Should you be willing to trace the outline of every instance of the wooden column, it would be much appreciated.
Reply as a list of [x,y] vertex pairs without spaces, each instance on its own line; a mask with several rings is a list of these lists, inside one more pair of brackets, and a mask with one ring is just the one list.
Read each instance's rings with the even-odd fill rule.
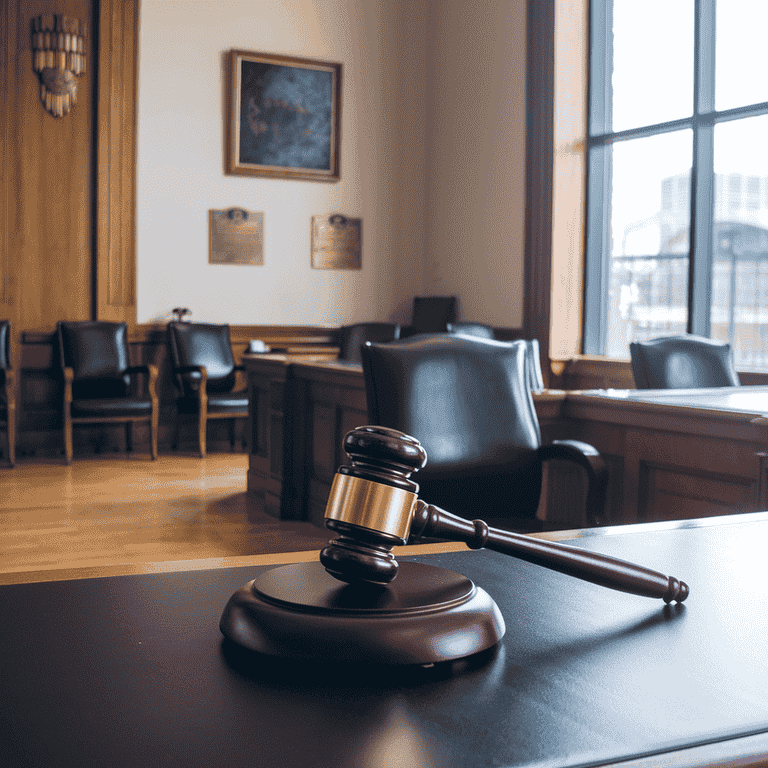
[[132,325],[136,322],[135,193],[136,161],[136,119],[138,64],[138,30],[139,0],[102,0],[99,4],[99,30],[97,113],[97,166],[95,283],[96,287],[95,316],[99,320],[125,321]]

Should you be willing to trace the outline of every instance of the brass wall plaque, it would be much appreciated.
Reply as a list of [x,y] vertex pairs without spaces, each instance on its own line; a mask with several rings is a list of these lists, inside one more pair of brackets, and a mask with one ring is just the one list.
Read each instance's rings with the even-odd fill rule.
[[216,264],[263,265],[263,212],[253,212],[238,207],[224,210],[210,210],[210,248],[209,263]]
[[312,216],[312,268],[319,269],[361,269],[362,220],[357,218],[349,218],[339,214],[335,214],[328,216]]

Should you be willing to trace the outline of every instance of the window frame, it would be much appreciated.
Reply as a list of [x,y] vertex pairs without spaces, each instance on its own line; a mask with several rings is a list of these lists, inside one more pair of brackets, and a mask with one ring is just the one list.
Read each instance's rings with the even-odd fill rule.
[[[587,166],[585,217],[586,234],[583,330],[582,353],[603,356],[607,347],[608,313],[607,289],[610,263],[610,209],[611,145],[621,141],[648,137],[690,128],[693,135],[691,173],[687,332],[709,337],[711,333],[710,305],[711,279],[714,250],[711,236],[714,214],[714,127],[719,123],[768,114],[768,101],[720,111],[715,110],[715,84],[716,0],[694,0],[694,90],[693,111],[690,117],[615,132],[611,130],[608,106],[611,102],[612,42],[613,0],[590,0],[589,15]],[[599,311],[589,312],[589,307],[600,307]]]

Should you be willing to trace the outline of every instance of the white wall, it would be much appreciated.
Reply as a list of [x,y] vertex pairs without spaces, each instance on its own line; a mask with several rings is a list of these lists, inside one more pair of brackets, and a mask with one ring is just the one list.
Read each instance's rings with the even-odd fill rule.
[[526,66],[526,0],[446,0],[429,4],[428,26],[430,67],[428,84],[429,116],[426,257],[424,282],[427,293],[459,295],[461,318],[503,327],[521,327],[523,315],[523,273],[525,182]]
[[[391,0],[358,2],[345,0],[142,0],[140,22],[137,199],[138,322],[162,322],[176,305],[191,307],[194,320],[246,324],[288,324],[337,325],[355,320],[384,319],[410,320],[410,298],[421,290],[424,219],[424,5]],[[224,173],[225,53],[232,48],[342,62],[343,70],[340,167],[342,180],[336,184],[230,176]],[[264,212],[264,267],[208,264],[208,210],[235,207]],[[364,219],[362,270],[313,270],[310,265],[311,216],[335,212]]]
[[[175,305],[191,307],[194,320],[243,324],[334,325],[366,319],[409,321],[414,294],[457,294],[462,318],[510,328],[522,325],[523,296],[525,97],[525,0],[178,0],[142,0],[140,25],[137,202],[138,322],[164,322]],[[343,64],[341,180],[338,184],[229,176],[224,173],[225,52],[233,48],[335,61]],[[236,207],[265,212],[265,266],[208,265],[208,210]],[[363,218],[363,268],[359,272],[310,269],[310,217],[333,212]]]

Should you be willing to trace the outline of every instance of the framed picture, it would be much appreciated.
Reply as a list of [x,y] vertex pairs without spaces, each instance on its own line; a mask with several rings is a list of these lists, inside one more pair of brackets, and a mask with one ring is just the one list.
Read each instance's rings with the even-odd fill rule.
[[221,210],[209,210],[209,264],[233,264],[263,266],[264,262],[263,246],[264,216],[263,212],[254,212],[239,207]]
[[340,179],[339,160],[342,64],[232,49],[229,58],[229,73],[227,135],[227,170],[229,174],[335,182]]

